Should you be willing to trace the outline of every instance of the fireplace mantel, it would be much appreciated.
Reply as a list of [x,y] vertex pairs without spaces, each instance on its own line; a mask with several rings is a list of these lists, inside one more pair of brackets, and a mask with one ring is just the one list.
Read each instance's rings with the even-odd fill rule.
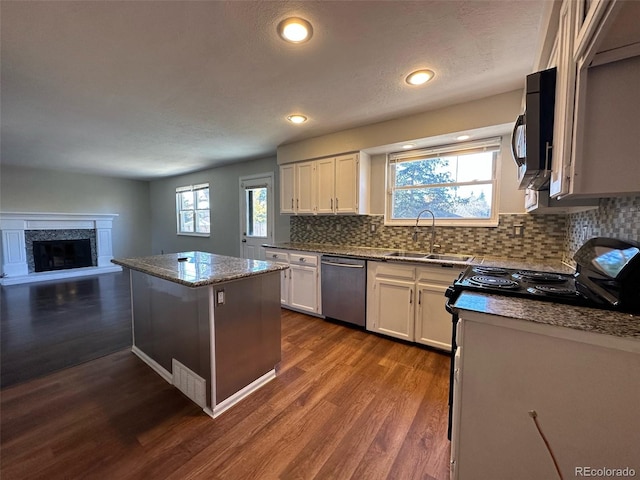
[[[2,270],[3,276],[0,280],[0,285],[9,285],[83,276],[110,272],[121,271],[121,267],[115,265],[110,262],[113,257],[112,246],[112,222],[119,214],[70,213],[8,212],[0,212],[0,229],[2,236]],[[95,230],[97,246],[97,266],[60,270],[49,272],[29,273],[26,255],[25,230],[69,230],[80,229]]]

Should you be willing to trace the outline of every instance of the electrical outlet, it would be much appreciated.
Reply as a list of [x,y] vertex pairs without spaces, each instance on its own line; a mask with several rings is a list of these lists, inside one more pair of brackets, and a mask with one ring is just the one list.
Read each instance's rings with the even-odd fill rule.
[[371,233],[375,233],[376,231],[376,225],[371,223],[370,228]]
[[513,237],[523,237],[524,235],[524,226],[522,225],[514,225],[513,228]]
[[216,304],[219,305],[223,305],[225,302],[225,293],[224,289],[222,289],[216,291]]

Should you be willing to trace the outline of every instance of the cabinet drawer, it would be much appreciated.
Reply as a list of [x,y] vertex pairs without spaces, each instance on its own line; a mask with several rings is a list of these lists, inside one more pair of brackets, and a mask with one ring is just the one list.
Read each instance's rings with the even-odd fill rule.
[[295,252],[290,252],[289,261],[293,264],[316,266],[318,265],[318,256]]
[[415,268],[407,266],[390,264],[375,262],[370,262],[369,264],[374,266],[376,276],[381,276],[404,279],[411,280],[415,280]]
[[452,267],[439,267],[418,267],[417,272],[419,281],[447,285],[451,285],[458,277],[464,269],[456,266]]
[[286,252],[279,250],[265,250],[265,259],[267,260],[283,262],[288,262],[289,260],[289,254]]

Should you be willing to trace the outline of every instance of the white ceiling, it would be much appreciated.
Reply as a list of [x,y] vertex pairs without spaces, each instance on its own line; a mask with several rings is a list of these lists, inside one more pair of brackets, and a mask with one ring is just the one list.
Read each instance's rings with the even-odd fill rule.
[[[232,162],[274,156],[278,145],[358,126],[396,118],[520,88],[533,66],[539,39],[540,24],[546,0],[472,1],[124,1],[1,1],[2,118],[1,163],[143,179],[179,174]],[[277,22],[293,14],[307,19],[315,26],[312,41],[301,45],[286,44],[276,35]],[[408,87],[403,80],[407,73],[422,66],[436,71],[435,79],[423,87]],[[284,117],[293,112],[306,114],[310,120],[304,125],[290,125]]]

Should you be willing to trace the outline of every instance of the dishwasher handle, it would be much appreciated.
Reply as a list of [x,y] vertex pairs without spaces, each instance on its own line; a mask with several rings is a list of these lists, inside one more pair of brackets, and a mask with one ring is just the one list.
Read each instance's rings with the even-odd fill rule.
[[329,265],[333,266],[351,268],[364,268],[364,265],[360,264],[358,264],[360,265],[339,263],[322,260],[321,264],[325,265]]

